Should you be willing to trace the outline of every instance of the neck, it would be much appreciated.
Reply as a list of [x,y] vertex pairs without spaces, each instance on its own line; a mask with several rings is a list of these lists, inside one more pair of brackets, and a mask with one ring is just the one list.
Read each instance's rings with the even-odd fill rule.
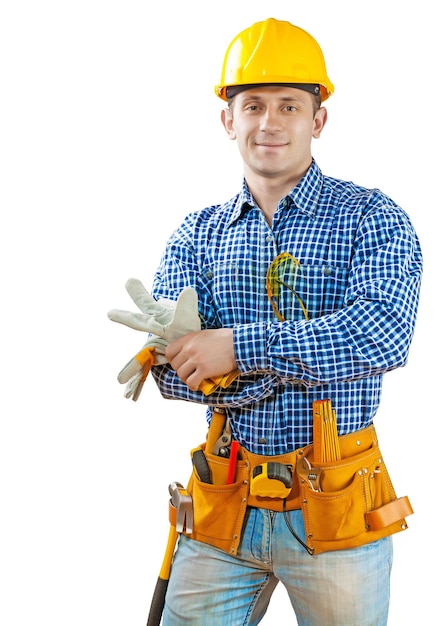
[[259,177],[255,177],[245,176],[248,187],[257,204],[264,214],[268,223],[271,224],[278,205],[281,199],[285,197],[301,180],[305,173],[293,178],[283,181]]

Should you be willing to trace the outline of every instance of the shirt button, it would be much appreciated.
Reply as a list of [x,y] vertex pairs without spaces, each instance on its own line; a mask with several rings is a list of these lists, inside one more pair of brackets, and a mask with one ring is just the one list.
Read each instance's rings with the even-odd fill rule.
[[328,266],[324,266],[326,267],[323,267],[323,274],[326,276],[330,276],[332,273],[332,268]]
[[206,276],[208,279],[212,279],[213,277],[214,276],[212,271],[208,271],[206,274]]
[[267,439],[262,437],[259,439],[259,443],[261,444],[265,444],[267,443]]
[[267,235],[266,240],[268,242],[273,242],[273,237],[271,235]]

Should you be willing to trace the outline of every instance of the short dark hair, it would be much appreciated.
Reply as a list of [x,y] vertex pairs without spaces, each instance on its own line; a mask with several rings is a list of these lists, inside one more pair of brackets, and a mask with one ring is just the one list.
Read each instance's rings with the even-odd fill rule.
[[315,94],[317,95],[313,95],[313,102],[314,116],[321,107],[322,105],[321,95],[319,94]]

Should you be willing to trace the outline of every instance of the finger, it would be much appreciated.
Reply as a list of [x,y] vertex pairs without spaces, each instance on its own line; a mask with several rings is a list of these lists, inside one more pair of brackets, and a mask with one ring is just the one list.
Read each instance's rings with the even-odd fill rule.
[[191,391],[198,391],[200,387],[200,386],[204,379],[202,377],[195,368],[186,378],[181,378],[181,376],[179,376],[184,383],[188,386]]
[[[168,344],[164,349],[164,353],[171,364],[181,351],[183,347],[183,340],[184,339],[180,338]],[[179,363],[177,360],[177,366]]]
[[188,381],[191,376],[195,376],[197,369],[196,364],[191,360],[184,360],[179,354],[174,360],[170,361],[170,365],[176,372],[179,378],[186,384],[188,384]]
[[155,359],[155,365],[163,365],[168,363],[168,361],[166,357],[162,354],[156,352]]
[[193,387],[193,382],[195,379],[196,372],[194,367],[190,366],[188,362],[185,366],[180,367],[176,371],[178,376],[182,382],[186,385],[193,391],[197,391],[198,387]]

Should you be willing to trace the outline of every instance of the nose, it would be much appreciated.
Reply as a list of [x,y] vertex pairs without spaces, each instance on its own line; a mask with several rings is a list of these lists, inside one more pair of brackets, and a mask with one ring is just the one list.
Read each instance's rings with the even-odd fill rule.
[[281,121],[278,112],[270,109],[266,109],[266,111],[262,115],[260,119],[260,129],[261,131],[270,133],[275,132],[281,130]]

